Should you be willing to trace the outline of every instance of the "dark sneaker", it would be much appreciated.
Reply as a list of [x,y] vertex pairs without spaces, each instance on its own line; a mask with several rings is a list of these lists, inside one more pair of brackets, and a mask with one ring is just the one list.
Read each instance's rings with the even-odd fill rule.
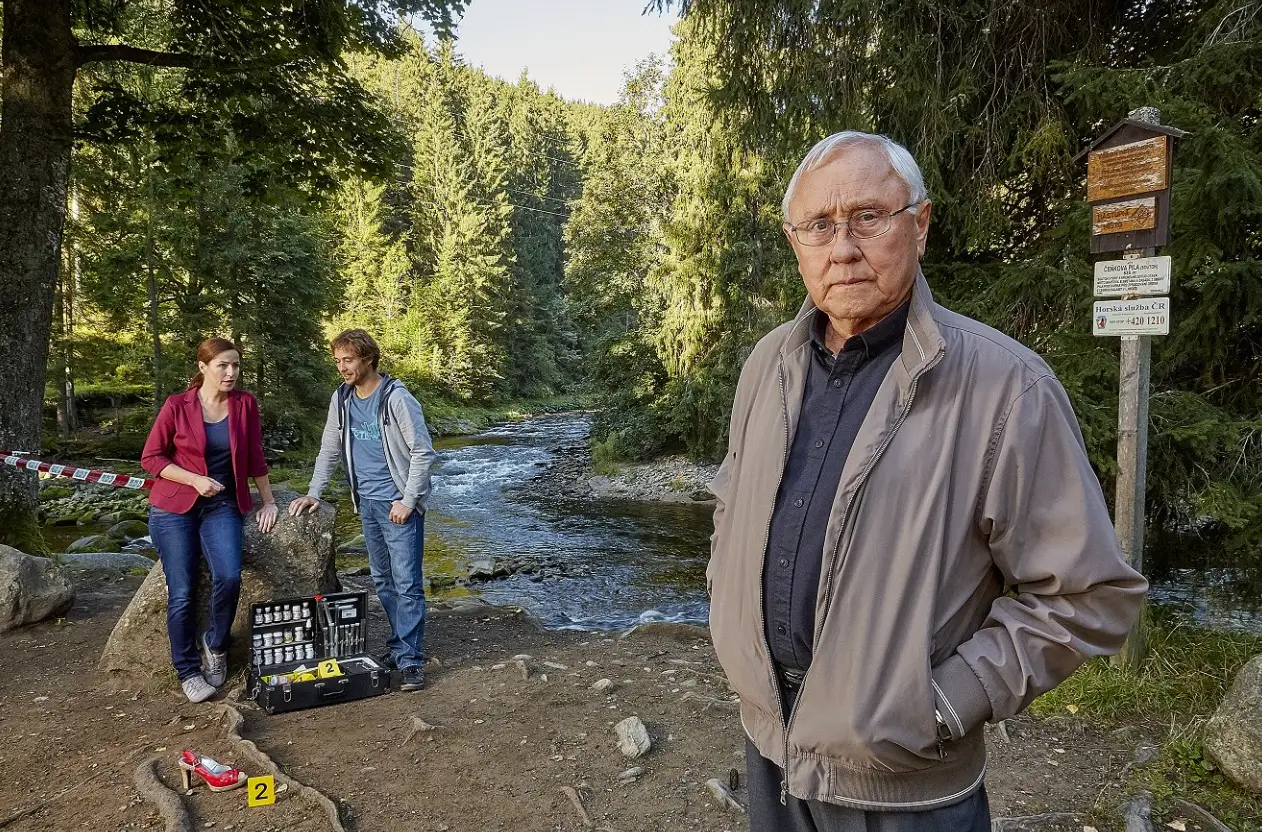
[[399,687],[400,691],[415,691],[424,689],[425,685],[424,669],[418,665],[408,667],[401,670],[401,683]]
[[398,669],[397,662],[392,652],[387,652],[378,658],[378,663],[383,667],[389,671],[394,671]]

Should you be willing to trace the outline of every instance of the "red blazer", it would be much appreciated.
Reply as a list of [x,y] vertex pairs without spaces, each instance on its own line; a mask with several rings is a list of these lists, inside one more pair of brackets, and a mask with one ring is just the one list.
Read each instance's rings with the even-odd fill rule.
[[[200,475],[207,475],[205,430],[197,387],[185,392],[168,397],[157,417],[142,452],[141,465],[158,480],[148,496],[150,504],[166,511],[183,514],[192,509],[200,494],[190,486],[160,478],[161,472],[172,463]],[[233,389],[228,398],[228,417],[231,453],[237,503],[243,516],[254,507],[246,478],[265,476],[269,470],[263,455],[259,412],[256,398],[248,392]]]

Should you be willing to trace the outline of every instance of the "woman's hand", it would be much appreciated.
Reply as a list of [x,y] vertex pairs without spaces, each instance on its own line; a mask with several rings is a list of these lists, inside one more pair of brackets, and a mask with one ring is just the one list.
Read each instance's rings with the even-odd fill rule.
[[202,497],[212,497],[223,491],[224,487],[222,484],[212,478],[198,475],[195,479],[192,485]]
[[273,502],[264,504],[257,514],[256,520],[259,530],[264,533],[268,533],[275,525],[279,514],[277,504]]

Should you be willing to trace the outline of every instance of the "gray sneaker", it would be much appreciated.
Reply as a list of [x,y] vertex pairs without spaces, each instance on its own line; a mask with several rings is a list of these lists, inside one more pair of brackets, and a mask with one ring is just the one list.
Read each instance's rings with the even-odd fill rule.
[[203,634],[201,641],[202,655],[202,666],[203,674],[207,683],[215,688],[222,686],[226,682],[227,664],[227,657],[226,652],[215,652],[210,649],[207,640],[207,635]]
[[190,702],[195,703],[203,702],[214,696],[217,692],[216,688],[209,684],[200,673],[182,680],[181,685],[183,691]]

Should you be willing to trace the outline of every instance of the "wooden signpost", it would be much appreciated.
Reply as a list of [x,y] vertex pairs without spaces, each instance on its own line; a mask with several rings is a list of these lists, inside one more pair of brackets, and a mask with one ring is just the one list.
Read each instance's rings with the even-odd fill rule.
[[[1155,248],[1169,242],[1170,191],[1174,140],[1185,132],[1160,124],[1160,113],[1147,107],[1132,111],[1127,118],[1110,128],[1085,151],[1088,163],[1087,195],[1092,209],[1091,253],[1122,251],[1124,259],[1096,263],[1095,295],[1121,299],[1094,303],[1091,329],[1098,336],[1119,336],[1121,341],[1115,528],[1124,553],[1133,567],[1142,572],[1145,523],[1145,495],[1151,336],[1168,334],[1170,322],[1169,297],[1149,297],[1170,292],[1170,257],[1155,257]],[[1145,653],[1142,619],[1132,629],[1115,663],[1124,666],[1137,666]]]

